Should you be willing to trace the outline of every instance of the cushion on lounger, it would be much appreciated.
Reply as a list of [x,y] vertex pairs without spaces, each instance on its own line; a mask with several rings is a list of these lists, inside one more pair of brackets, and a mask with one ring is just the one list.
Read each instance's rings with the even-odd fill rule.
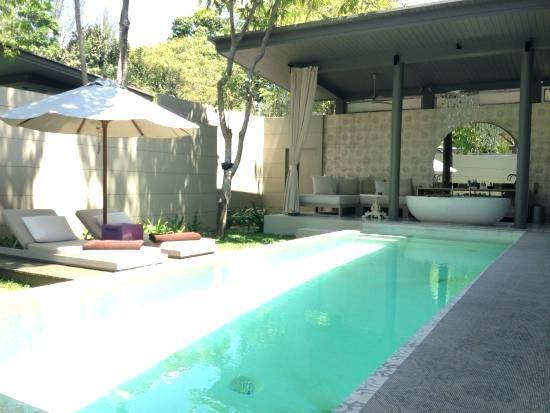
[[27,217],[22,217],[21,219],[27,228],[34,240],[39,243],[55,242],[64,241],[68,241],[78,239],[72,231],[65,217],[61,216],[29,216]]
[[336,182],[333,176],[312,176],[313,186],[313,194],[336,194]]
[[143,246],[144,240],[91,240],[85,242],[82,247],[83,250],[139,250]]
[[194,232],[179,232],[181,233],[157,234],[150,234],[149,239],[154,242],[180,241],[184,241],[201,240],[201,234]]
[[359,193],[358,182],[357,177],[338,177],[337,180],[338,184],[337,189],[337,194],[350,195],[355,195]]
[[[132,224],[134,223],[132,219],[124,212],[109,212],[107,215],[107,223],[110,224]],[[103,223],[103,215],[101,214],[94,217],[97,223],[101,226]]]

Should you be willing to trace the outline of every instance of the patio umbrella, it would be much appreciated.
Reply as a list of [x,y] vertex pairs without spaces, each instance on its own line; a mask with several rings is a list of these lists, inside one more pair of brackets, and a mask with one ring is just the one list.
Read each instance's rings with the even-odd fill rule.
[[91,82],[86,85],[0,114],[0,119],[12,126],[18,126],[45,132],[72,134],[97,135],[98,128],[102,130],[103,144],[103,222],[107,224],[107,138],[132,137],[165,138],[174,138],[191,134],[193,129],[198,129],[197,125],[121,87],[109,80],[103,79]]

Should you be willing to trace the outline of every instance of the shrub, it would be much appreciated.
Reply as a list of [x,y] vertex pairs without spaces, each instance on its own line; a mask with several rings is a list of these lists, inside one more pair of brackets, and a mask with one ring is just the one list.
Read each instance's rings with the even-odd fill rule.
[[264,217],[267,211],[263,208],[259,208],[253,203],[251,207],[245,207],[238,211],[231,214],[228,223],[228,227],[232,225],[239,225],[247,227],[248,232],[250,232],[251,227],[255,227],[257,232],[263,232],[264,224]]

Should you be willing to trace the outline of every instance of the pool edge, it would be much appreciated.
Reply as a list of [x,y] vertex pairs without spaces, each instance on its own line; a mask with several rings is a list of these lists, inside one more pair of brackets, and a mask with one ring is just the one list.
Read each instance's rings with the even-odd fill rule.
[[389,378],[426,338],[439,323],[476,283],[491,267],[525,235],[526,231],[523,231],[523,233],[511,242],[509,246],[497,256],[493,262],[484,270],[468,285],[459,293],[443,308],[437,313],[425,324],[416,331],[411,338],[387,359],[369,376],[350,393],[336,408],[332,410],[332,413],[360,413],[367,403],[380,389]]

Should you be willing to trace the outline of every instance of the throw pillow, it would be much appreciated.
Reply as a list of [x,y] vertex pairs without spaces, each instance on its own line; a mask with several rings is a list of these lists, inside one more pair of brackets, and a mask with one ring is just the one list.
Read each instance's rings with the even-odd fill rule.
[[336,187],[334,178],[331,176],[312,176],[313,184],[313,194],[336,194]]
[[375,182],[375,190],[377,195],[388,195],[389,193],[389,183],[385,181],[381,181],[377,180]]
[[338,177],[338,189],[336,193],[344,195],[356,195],[359,193],[358,188],[358,181],[357,177]]

